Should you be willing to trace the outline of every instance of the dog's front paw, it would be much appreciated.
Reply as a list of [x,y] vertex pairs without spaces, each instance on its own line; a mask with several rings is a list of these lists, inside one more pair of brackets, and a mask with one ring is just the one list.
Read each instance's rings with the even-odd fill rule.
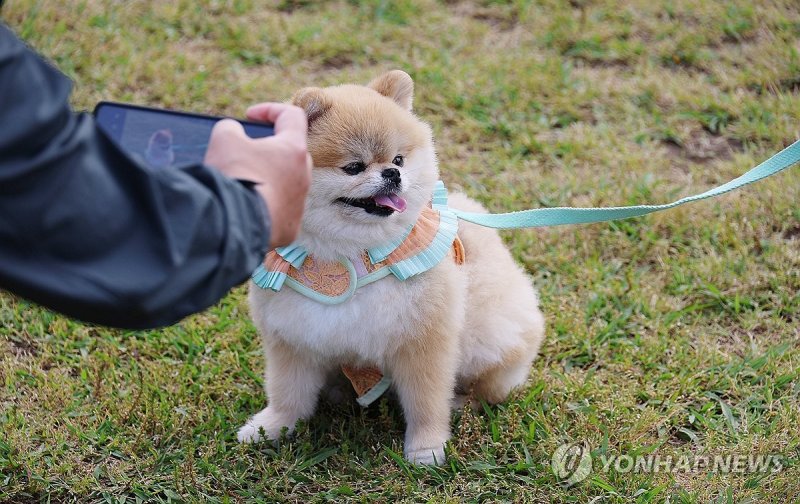
[[237,434],[238,441],[242,443],[250,443],[257,442],[263,439],[275,440],[279,439],[282,431],[286,427],[287,433],[291,433],[295,426],[296,420],[279,414],[268,407],[255,415],[243,426],[239,430]]
[[405,458],[412,463],[420,465],[442,465],[445,461],[444,445],[442,445],[430,448],[409,449],[405,450]]
[[276,433],[270,433],[264,425],[260,425],[257,423],[250,420],[237,431],[237,438],[240,443],[255,443],[264,440],[276,440],[280,437],[280,432]]

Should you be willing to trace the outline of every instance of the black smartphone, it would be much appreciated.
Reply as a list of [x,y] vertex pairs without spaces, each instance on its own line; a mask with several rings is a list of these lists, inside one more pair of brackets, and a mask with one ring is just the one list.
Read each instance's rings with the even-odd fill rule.
[[[202,163],[207,149],[211,131],[215,123],[224,118],[213,116],[139,106],[135,105],[102,101],[96,106],[93,113],[100,128],[132,156],[139,159],[154,169],[160,169],[191,164]],[[246,134],[252,138],[260,138],[274,135],[273,124],[239,121],[243,126]]]

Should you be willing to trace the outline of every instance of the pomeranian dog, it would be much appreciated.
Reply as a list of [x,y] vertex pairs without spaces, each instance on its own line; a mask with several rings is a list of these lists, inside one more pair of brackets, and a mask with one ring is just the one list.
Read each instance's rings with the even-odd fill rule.
[[[346,85],[324,88],[303,88],[291,100],[306,111],[309,122],[308,147],[315,164],[301,231],[291,250],[268,254],[265,265],[296,288],[265,289],[251,283],[249,298],[251,314],[262,338],[266,360],[265,387],[269,405],[240,428],[237,439],[244,442],[278,438],[283,428],[291,432],[297,421],[313,415],[320,393],[345,366],[377,368],[390,379],[401,404],[407,426],[404,447],[405,459],[418,464],[442,464],[445,459],[444,446],[450,435],[450,409],[466,396],[493,404],[503,401],[513,389],[525,382],[544,335],[544,322],[531,281],[515,263],[496,231],[464,222],[458,224],[456,239],[443,239],[450,252],[439,260],[416,262],[416,273],[403,280],[403,275],[368,275],[392,262],[392,247],[400,262],[447,234],[444,216],[431,209],[439,175],[431,128],[412,113],[413,81],[409,75],[396,69],[377,78],[367,86]],[[462,211],[485,212],[481,205],[461,194],[450,194],[448,205]]]

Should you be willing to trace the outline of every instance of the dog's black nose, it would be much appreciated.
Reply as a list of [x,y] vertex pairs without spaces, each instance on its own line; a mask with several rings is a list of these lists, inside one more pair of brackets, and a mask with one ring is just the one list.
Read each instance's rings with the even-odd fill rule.
[[395,168],[388,168],[383,170],[381,174],[383,178],[395,184],[399,185],[401,182],[401,175],[399,170]]

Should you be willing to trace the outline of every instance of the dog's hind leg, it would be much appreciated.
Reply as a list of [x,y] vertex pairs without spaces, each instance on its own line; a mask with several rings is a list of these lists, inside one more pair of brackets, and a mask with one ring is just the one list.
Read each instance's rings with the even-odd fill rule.
[[481,399],[490,404],[496,404],[505,400],[514,389],[523,385],[528,378],[532,362],[537,354],[542,337],[543,329],[543,322],[530,330],[531,334],[527,334],[526,344],[507,351],[502,361],[482,373],[473,383],[473,391],[476,399]]
[[484,400],[490,404],[497,404],[504,401],[508,396],[512,390],[524,384],[528,376],[533,357],[523,358],[507,363],[501,364],[489,370],[479,377],[474,386],[474,394],[476,398]]

